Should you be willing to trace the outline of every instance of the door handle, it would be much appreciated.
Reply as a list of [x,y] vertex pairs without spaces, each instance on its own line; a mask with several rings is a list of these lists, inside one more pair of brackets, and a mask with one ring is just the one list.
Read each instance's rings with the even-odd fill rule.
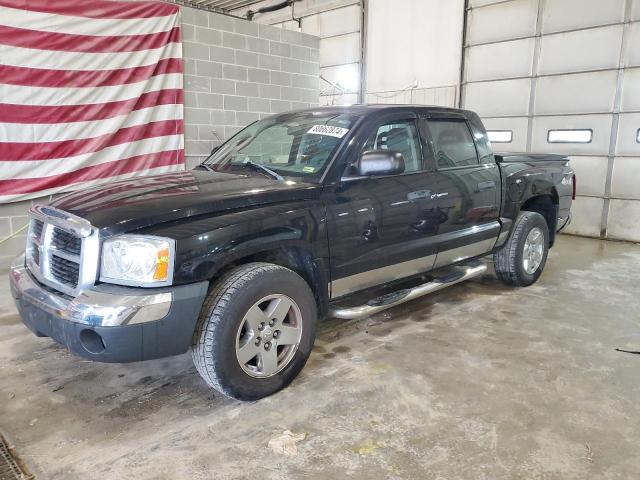
[[478,191],[483,191],[493,189],[495,189],[495,182],[493,181],[486,181],[484,182],[478,183],[477,186]]
[[428,190],[419,190],[417,191],[409,192],[407,195],[407,199],[410,201],[414,201],[420,199],[428,198],[431,196],[431,192]]

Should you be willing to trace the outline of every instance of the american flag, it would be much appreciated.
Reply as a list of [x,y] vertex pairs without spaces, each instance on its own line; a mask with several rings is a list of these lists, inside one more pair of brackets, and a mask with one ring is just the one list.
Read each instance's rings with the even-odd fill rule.
[[184,169],[182,50],[178,7],[164,2],[97,0],[82,2],[75,0],[0,0],[0,202],[17,201],[145,174],[170,172]]

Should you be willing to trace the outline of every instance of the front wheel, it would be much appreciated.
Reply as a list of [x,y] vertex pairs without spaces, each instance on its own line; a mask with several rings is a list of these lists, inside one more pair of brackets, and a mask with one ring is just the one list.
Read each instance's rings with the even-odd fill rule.
[[315,299],[307,283],[293,271],[275,264],[263,263],[251,263],[236,268],[219,280],[204,303],[192,343],[192,356],[198,372],[209,385],[228,397],[244,400],[256,400],[272,394],[288,385],[304,367],[313,346],[317,313]]
[[494,254],[494,264],[497,277],[505,284],[515,286],[528,286],[536,282],[542,273],[547,259],[549,244],[549,231],[546,221],[542,215],[536,212],[521,211],[516,220],[510,237],[502,249]]

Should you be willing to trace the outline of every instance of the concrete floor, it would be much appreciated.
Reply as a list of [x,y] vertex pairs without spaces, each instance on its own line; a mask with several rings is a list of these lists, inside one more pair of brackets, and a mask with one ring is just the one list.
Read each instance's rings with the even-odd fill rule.
[[[640,471],[640,355],[618,352],[615,348],[640,350],[640,245],[562,236],[551,254],[544,274],[538,284],[522,290],[503,287],[491,274],[361,321],[328,321],[321,325],[314,353],[301,376],[287,390],[257,403],[245,404],[220,398],[200,381],[188,355],[138,364],[114,365],[92,363],[74,357],[48,339],[37,339],[22,326],[10,302],[6,284],[0,295],[0,428],[13,442],[22,458],[39,479],[218,479],[237,478],[284,479],[403,478],[436,479],[624,479],[637,478]],[[306,435],[294,457],[273,453],[266,444],[286,429]]]

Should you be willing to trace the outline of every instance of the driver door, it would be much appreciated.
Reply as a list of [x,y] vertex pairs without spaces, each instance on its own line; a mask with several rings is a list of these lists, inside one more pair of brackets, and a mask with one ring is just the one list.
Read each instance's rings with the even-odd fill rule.
[[332,270],[331,297],[335,298],[431,269],[436,257],[436,247],[433,237],[439,221],[435,199],[431,198],[431,174],[426,170],[423,155],[424,143],[420,135],[416,116],[404,114],[379,121],[364,130],[358,155],[371,150],[386,150],[401,153],[404,159],[405,167],[403,174],[372,176],[359,176],[353,167],[348,167],[344,177],[336,188],[336,202],[328,208]]

